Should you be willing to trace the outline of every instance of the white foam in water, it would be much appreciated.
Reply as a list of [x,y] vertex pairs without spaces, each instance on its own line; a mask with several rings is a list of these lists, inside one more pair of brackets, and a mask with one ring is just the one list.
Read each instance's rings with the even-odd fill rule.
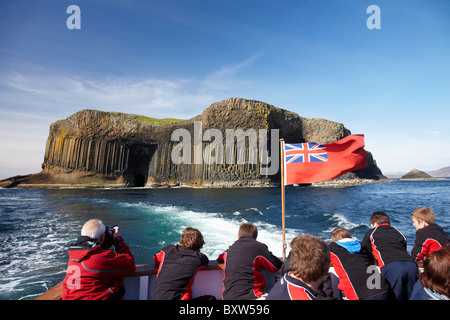
[[13,297],[18,299],[27,298],[31,298],[37,294],[26,295],[30,288],[41,286],[43,291],[48,288],[49,277],[62,271],[64,267],[60,262],[60,257],[64,257],[67,249],[67,238],[64,224],[50,214],[46,214],[42,216],[38,215],[34,216],[31,211],[30,217],[27,216],[28,212],[17,212],[18,223],[24,224],[22,228],[14,228],[11,233],[0,238],[1,247],[0,252],[0,296],[3,298]]
[[[357,227],[358,227],[358,224],[351,222],[343,215],[342,214],[334,213],[331,218],[334,220],[336,220],[338,222],[338,226],[343,228],[350,229]],[[334,228],[335,227],[331,228],[334,229]]]
[[[160,213],[165,215],[173,225],[175,231],[181,235],[185,227],[190,226],[199,229],[202,233],[205,240],[205,244],[202,250],[210,259],[215,259],[232,244],[237,238],[239,227],[241,223],[248,222],[236,212],[232,214],[233,218],[229,219],[222,218],[220,213],[202,212],[197,212],[174,206],[165,206],[145,205],[141,203],[139,204],[129,204],[141,207],[145,206],[153,213]],[[281,257],[282,253],[282,235],[281,228],[264,222],[258,222],[254,224],[258,227],[258,241],[265,243],[274,254]],[[286,239],[287,245],[295,236],[299,235],[296,230],[286,229]]]

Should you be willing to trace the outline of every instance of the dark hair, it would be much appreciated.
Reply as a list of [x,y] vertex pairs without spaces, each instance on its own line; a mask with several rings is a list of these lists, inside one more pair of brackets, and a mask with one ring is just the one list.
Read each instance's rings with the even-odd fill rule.
[[184,247],[190,248],[196,251],[199,251],[203,246],[205,242],[201,233],[198,229],[190,227],[187,227],[183,232],[179,245],[183,247]]
[[240,226],[238,234],[238,237],[245,235],[253,237],[256,241],[258,235],[258,231],[256,226],[254,224],[250,223],[242,223]]
[[322,277],[328,272],[330,263],[330,253],[327,244],[321,239],[306,234],[297,237],[292,240],[290,244],[291,248],[291,259],[289,265],[289,271],[293,273],[297,277],[306,282],[310,282],[319,280]]
[[374,213],[373,211],[371,218],[370,217],[370,222],[371,224],[375,224],[376,223],[380,225],[381,224],[386,223],[390,224],[390,219],[388,215],[384,212],[382,211],[375,211]]
[[424,271],[419,276],[421,284],[425,287],[437,293],[447,295],[445,296],[450,296],[450,276],[449,278],[450,270],[450,244],[448,244],[443,247],[437,250],[432,253],[425,256],[424,261],[423,267]]

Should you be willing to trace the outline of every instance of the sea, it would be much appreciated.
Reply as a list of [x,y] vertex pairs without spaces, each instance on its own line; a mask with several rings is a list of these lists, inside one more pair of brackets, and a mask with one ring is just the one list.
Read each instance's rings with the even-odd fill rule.
[[[76,239],[84,222],[92,218],[99,218],[107,225],[119,225],[122,236],[131,249],[137,264],[152,263],[154,254],[165,246],[179,242],[182,231],[188,226],[198,228],[204,236],[205,244],[202,250],[212,261],[236,240],[239,226],[244,222],[254,223],[258,228],[258,240],[266,244],[273,253],[282,257],[282,230],[281,187],[223,188],[218,189],[182,187],[174,188],[135,188],[111,189],[87,187],[81,188],[13,189],[0,189],[0,300],[32,300],[64,279],[68,257],[67,248]],[[398,181],[341,187],[334,185],[286,187],[286,240],[288,244],[297,235],[310,234],[329,242],[333,228],[340,227],[348,228],[354,238],[361,240],[370,227],[369,218],[373,211],[382,210],[390,216],[392,225],[406,236],[408,252],[412,248],[415,238],[415,232],[410,215],[415,208],[425,206],[432,208],[436,216],[436,221],[450,235],[450,180],[418,181]]]

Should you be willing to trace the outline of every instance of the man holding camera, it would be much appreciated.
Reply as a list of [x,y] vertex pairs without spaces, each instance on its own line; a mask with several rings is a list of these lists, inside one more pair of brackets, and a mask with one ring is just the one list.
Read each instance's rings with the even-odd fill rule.
[[[82,226],[81,235],[69,248],[69,256],[68,265],[65,278],[63,282],[63,289],[62,300],[74,300],[78,299],[91,300],[100,300],[121,299],[125,293],[125,289],[123,283],[123,277],[132,274],[135,270],[134,258],[129,248],[125,243],[121,235],[117,226],[113,228],[106,227],[99,219],[91,219]],[[113,244],[116,252],[108,248]]]

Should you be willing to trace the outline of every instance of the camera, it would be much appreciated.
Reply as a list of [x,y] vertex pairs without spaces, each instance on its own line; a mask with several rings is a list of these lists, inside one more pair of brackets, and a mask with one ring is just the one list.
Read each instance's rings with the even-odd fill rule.
[[105,226],[105,234],[104,241],[102,245],[103,249],[107,249],[111,247],[114,243],[114,239],[115,227],[118,227],[118,225],[113,225],[113,227]]

